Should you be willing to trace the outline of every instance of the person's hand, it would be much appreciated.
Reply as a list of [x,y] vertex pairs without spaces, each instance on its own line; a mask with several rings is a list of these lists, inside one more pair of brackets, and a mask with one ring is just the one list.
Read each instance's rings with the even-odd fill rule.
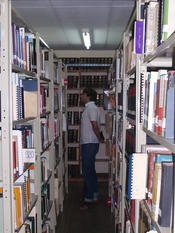
[[106,141],[102,138],[101,137],[99,141],[101,142],[99,143],[104,143]]

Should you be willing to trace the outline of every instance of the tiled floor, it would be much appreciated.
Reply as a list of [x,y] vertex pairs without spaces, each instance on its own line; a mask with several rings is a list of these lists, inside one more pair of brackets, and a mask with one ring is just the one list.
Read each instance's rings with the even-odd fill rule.
[[110,211],[110,209],[107,205],[108,189],[107,183],[101,182],[99,184],[99,191],[100,195],[99,198],[99,202],[98,204],[94,204],[90,209],[86,210],[80,210],[80,201],[82,190],[82,183],[71,183],[69,186],[69,193],[65,200],[64,205],[64,209],[63,214],[60,215],[58,219],[58,224],[56,228],[56,233],[114,233],[114,221]]

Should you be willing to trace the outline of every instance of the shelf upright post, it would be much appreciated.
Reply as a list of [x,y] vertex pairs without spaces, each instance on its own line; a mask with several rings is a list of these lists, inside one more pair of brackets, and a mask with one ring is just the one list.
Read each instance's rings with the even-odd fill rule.
[[[141,60],[142,56],[137,54],[136,57],[136,133],[136,143],[135,147],[136,153],[140,153],[142,144],[146,144],[146,136],[142,129],[141,114],[141,105],[140,101],[141,89],[141,72],[142,74]],[[138,231],[139,213],[139,200],[135,200],[135,233],[139,233]],[[141,2],[142,1],[138,0],[136,5],[137,9],[136,19],[139,20],[140,20],[140,8]]]
[[11,80],[11,72],[12,68],[11,63],[11,1],[5,0],[0,0],[1,8],[1,89],[1,97],[2,131],[2,163],[3,185],[3,207],[1,216],[3,220],[3,233],[14,233],[14,204],[13,199],[14,201],[13,194],[13,159],[11,155],[12,153],[12,103]]
[[126,53],[125,55],[126,41],[126,33],[124,33],[123,40],[123,58],[124,56],[123,63],[123,99],[123,117],[122,142],[122,197],[121,208],[122,214],[121,212],[122,222],[122,233],[124,233],[125,221],[125,194],[126,176],[126,163],[125,156],[126,138],[126,128],[127,126],[126,115],[127,91],[127,78],[125,70],[126,65],[125,62]]
[[[119,66],[121,57],[121,54],[119,50],[117,50],[116,63],[117,67],[116,68],[116,77],[115,95],[116,107],[115,111],[116,117],[116,126],[115,133],[116,131],[115,146],[116,149],[115,154],[115,173],[114,188],[116,188],[116,183],[119,177],[118,176],[119,172],[118,169],[118,165],[120,162],[119,152],[118,143],[117,144],[119,134],[118,130],[119,126],[119,118],[120,118],[118,110],[119,103],[118,98],[118,94],[121,90],[121,81],[119,81],[120,76],[119,71],[120,67]],[[115,207],[115,227],[119,222],[120,224],[121,218],[121,214],[120,201],[119,199],[119,204],[118,209],[119,207],[119,212],[118,212]],[[119,192],[120,192],[120,188],[118,187],[119,188]],[[120,186],[120,181],[119,184]]]
[[[65,188],[67,194],[68,192],[68,130],[66,130],[65,135]],[[67,87],[64,88],[66,88],[65,95],[65,115],[67,121]],[[68,81],[67,76],[67,66],[63,69],[65,69],[64,72],[65,76],[67,80],[68,83]],[[67,86],[68,84],[67,82]]]
[[60,130],[59,144],[59,148],[60,164],[61,164],[59,172],[59,176],[61,184],[60,191],[60,209],[62,213],[63,211],[63,198],[64,200],[63,193],[63,164],[64,166],[63,159],[63,114],[62,97],[62,63],[60,59],[58,62],[59,78],[60,85],[59,86],[59,114]]
[[40,156],[41,150],[41,134],[40,115],[40,77],[41,73],[40,60],[40,44],[39,35],[40,34],[36,33],[36,53],[37,59],[36,57],[37,63],[37,74],[38,92],[38,99],[37,97],[38,103],[37,101],[38,109],[37,118],[35,124],[35,129],[34,139],[36,151],[36,158],[35,177],[35,189],[38,196],[38,200],[36,206],[37,220],[38,218],[37,225],[38,232],[41,232],[41,227],[42,223],[41,222],[41,178],[40,180],[41,174],[40,176],[41,170],[41,160]]
[[[54,53],[53,55],[53,50],[50,50],[48,51],[49,55],[48,60],[49,58],[49,79],[51,80],[49,83],[49,102],[48,102],[50,114],[49,117],[49,139],[52,143],[49,149],[49,167],[52,172],[52,176],[50,182],[50,190],[52,190],[50,193],[50,200],[54,202],[54,163],[55,159],[54,144],[54,69],[53,65],[54,59],[53,60]],[[50,212],[51,218],[51,226],[53,233],[55,232],[56,219],[56,215],[54,205],[52,205],[51,214]]]
[[[49,100],[48,104],[50,113],[49,118],[49,139],[52,143],[49,149],[49,167],[51,171],[54,171],[54,92],[53,73],[53,50],[49,51],[49,78],[51,81],[49,83]],[[54,198],[54,192],[50,192],[50,198],[53,202]],[[53,184],[53,180],[52,178],[50,182],[51,184],[51,190],[55,189],[54,188]]]

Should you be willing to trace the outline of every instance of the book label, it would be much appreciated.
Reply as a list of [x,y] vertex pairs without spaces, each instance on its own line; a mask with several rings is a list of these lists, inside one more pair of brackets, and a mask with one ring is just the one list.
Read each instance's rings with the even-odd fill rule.
[[23,149],[22,148],[23,154],[23,162],[26,163],[35,163],[36,159],[35,158],[35,149],[27,148]]

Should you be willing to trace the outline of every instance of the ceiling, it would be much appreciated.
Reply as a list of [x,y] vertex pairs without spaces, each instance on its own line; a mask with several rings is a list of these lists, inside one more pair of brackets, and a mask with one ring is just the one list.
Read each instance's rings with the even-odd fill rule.
[[86,30],[90,32],[91,42],[91,50],[108,50],[115,49],[120,42],[124,30],[131,14],[135,1],[133,0],[79,0],[12,0],[12,4],[24,19],[28,25],[36,30],[50,47],[54,49],[71,50],[80,50],[85,49],[83,44],[82,31]]

